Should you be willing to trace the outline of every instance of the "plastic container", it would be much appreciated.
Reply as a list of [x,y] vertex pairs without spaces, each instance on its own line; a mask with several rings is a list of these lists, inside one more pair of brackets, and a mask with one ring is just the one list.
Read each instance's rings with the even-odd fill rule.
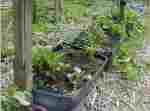
[[44,107],[45,108],[49,110],[47,111],[69,111],[79,103],[79,99],[77,97],[69,96],[65,96],[55,92],[50,91],[47,89],[48,90],[44,89],[33,89],[33,103]]

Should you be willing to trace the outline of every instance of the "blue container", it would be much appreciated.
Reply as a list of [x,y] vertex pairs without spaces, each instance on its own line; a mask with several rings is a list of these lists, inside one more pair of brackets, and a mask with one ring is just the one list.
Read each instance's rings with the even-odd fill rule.
[[47,89],[33,89],[32,93],[33,95],[33,104],[40,105],[46,108],[47,109],[49,110],[47,111],[71,111],[79,102],[79,98],[77,97],[69,96],[65,96],[58,92],[50,91],[49,89],[45,90]]

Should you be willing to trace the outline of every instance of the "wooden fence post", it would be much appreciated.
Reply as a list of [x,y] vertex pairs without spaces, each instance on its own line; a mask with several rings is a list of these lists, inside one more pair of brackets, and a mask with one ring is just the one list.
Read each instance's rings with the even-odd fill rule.
[[27,89],[31,89],[32,87],[32,62],[31,64],[32,58],[32,28],[31,30],[32,24],[32,9],[31,11],[32,5],[32,0],[17,0],[16,3],[16,30],[15,47],[16,51],[14,67],[14,71],[15,81],[16,85],[17,85],[22,88]]

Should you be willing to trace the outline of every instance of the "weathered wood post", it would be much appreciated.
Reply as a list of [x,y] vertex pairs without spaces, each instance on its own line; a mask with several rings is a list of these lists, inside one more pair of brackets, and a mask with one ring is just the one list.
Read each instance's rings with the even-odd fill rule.
[[145,38],[148,42],[150,45],[150,0],[145,0],[145,8],[144,19],[145,33]]
[[32,5],[32,0],[16,0],[16,32],[15,45],[16,53],[15,58],[14,69],[15,83],[20,87],[26,89],[31,89],[32,87],[32,66],[31,59],[32,53],[31,55],[32,43],[32,32],[31,28],[32,24],[32,9],[31,11]]

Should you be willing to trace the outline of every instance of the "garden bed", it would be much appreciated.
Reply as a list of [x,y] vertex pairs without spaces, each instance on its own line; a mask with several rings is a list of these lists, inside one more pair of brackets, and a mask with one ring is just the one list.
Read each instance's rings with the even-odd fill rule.
[[50,110],[61,111],[69,111],[75,107],[87,96],[95,85],[96,80],[100,77],[103,70],[107,62],[107,57],[103,56],[105,55],[100,54],[100,52],[95,54],[94,58],[89,57],[85,51],[80,50],[68,49],[64,49],[61,53],[63,52],[64,56],[64,61],[63,65],[68,65],[69,68],[70,66],[69,70],[66,70],[63,75],[59,76],[58,78],[54,80],[54,78],[52,81],[52,75],[51,77],[45,76],[47,74],[44,74],[44,76],[40,74],[36,74],[36,78],[38,75],[42,77],[43,80],[47,81],[47,84],[45,81],[45,87],[37,87],[33,89],[33,103],[39,105],[40,105]]

